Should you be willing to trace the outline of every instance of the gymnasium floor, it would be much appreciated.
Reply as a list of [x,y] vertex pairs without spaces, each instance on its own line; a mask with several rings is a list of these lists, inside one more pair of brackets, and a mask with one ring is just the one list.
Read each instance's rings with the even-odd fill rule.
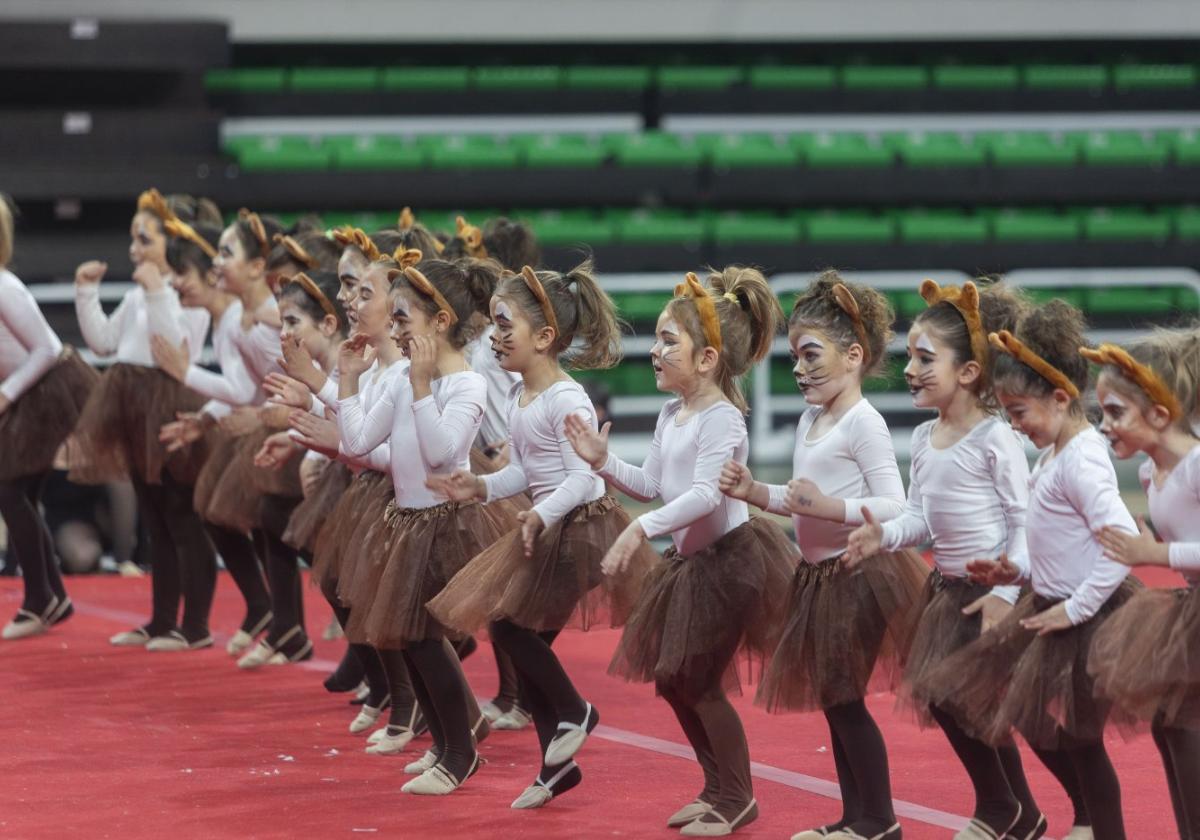
[[[417,838],[668,838],[665,817],[697,793],[701,775],[669,710],[648,686],[623,683],[603,673],[617,637],[614,631],[566,634],[557,646],[584,695],[601,710],[602,724],[579,756],[585,784],[538,812],[515,812],[507,806],[536,773],[536,741],[532,731],[494,733],[480,748],[489,764],[461,790],[446,799],[401,795],[402,766],[426,747],[420,738],[403,757],[365,755],[363,738],[346,731],[353,714],[345,695],[328,695],[320,682],[341,655],[342,642],[318,642],[316,659],[301,665],[240,672],[222,647],[240,617],[236,590],[222,574],[212,624],[219,646],[200,652],[165,654],[109,647],[108,635],[142,622],[149,603],[149,579],[78,577],[67,580],[78,615],[45,637],[0,645],[0,711],[6,722],[0,754],[0,838],[350,838],[367,836]],[[751,705],[749,692],[737,700],[748,730],[761,818],[737,836],[777,839],[836,818],[840,812],[827,731],[819,714],[771,716]],[[892,696],[869,698],[889,744],[896,807],[909,840],[951,837],[971,808],[970,785],[939,732],[923,732],[893,712]],[[1109,745],[1121,779],[1129,838],[1174,837],[1174,827],[1157,754],[1147,736],[1127,743],[1114,734]],[[1070,815],[1065,797],[1033,757],[1027,755],[1027,768],[1056,838],[1069,831]],[[465,667],[478,696],[490,696],[496,680],[489,647],[484,642]],[[318,636],[330,612],[312,588],[308,590],[308,628]],[[0,581],[0,616],[13,613],[20,602],[20,580]],[[1156,585],[1173,585],[1170,576],[1154,576]]]

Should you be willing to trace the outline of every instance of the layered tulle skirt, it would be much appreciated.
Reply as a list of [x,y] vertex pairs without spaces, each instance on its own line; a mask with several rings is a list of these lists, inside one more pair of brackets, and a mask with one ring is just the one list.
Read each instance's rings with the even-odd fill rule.
[[78,461],[77,448],[71,438],[92,391],[101,377],[71,348],[66,346],[55,365],[0,415],[0,443],[5,453],[0,460],[0,482],[45,472],[51,468],[60,449],[66,444],[68,468]]
[[331,525],[331,516],[351,483],[352,473],[346,465],[337,461],[330,461],[325,464],[312,490],[297,506],[291,516],[282,538],[284,543],[298,550],[314,553],[320,532]]

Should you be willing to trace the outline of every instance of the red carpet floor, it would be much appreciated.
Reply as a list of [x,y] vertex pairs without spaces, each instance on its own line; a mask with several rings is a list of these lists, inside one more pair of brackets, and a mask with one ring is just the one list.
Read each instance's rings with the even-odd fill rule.
[[[5,722],[0,750],[0,838],[346,838],[366,836],[417,838],[665,838],[678,835],[664,826],[665,817],[700,790],[700,773],[666,704],[656,699],[650,687],[619,682],[603,673],[617,638],[615,632],[567,633],[556,646],[582,691],[602,712],[602,725],[579,756],[585,784],[538,812],[515,812],[508,805],[537,772],[536,740],[532,731],[494,733],[480,748],[489,763],[463,789],[444,799],[401,795],[405,757],[367,756],[363,739],[346,731],[353,714],[344,696],[325,693],[320,681],[341,655],[342,642],[319,643],[314,662],[241,673],[222,649],[240,617],[238,594],[222,574],[212,625],[221,645],[208,651],[168,654],[111,648],[106,637],[143,621],[149,602],[149,580],[74,578],[67,581],[79,612],[71,621],[40,638],[0,644],[0,712]],[[762,817],[738,836],[782,839],[801,829],[834,820],[840,812],[827,730],[820,715],[769,716],[742,697],[737,701],[748,732]],[[949,838],[971,809],[970,785],[939,732],[921,730],[894,713],[892,696],[869,699],[889,745],[896,804],[908,839]],[[1162,838],[1176,836],[1157,754],[1147,736],[1128,743],[1113,735],[1109,747],[1121,778],[1129,838]],[[1051,777],[1027,753],[1027,772],[1051,823],[1050,838],[1065,834],[1071,822],[1066,799]],[[496,683],[490,648],[483,643],[465,665],[477,694],[489,697]],[[20,603],[20,581],[6,580],[0,584],[0,615],[6,619]],[[330,613],[310,589],[308,625],[317,636]],[[428,742],[418,739],[407,756],[417,755]]]

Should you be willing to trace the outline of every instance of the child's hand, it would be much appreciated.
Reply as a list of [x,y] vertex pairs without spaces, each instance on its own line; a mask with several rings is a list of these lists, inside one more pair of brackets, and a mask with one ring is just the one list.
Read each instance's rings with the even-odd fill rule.
[[157,265],[149,261],[144,261],[136,267],[132,275],[132,279],[147,292],[157,292],[165,288],[166,283],[161,270]]
[[173,345],[162,336],[157,334],[151,336],[151,350],[155,362],[161,370],[180,383],[184,382],[190,363],[190,355],[188,342],[186,337],[181,345],[177,347]]
[[177,420],[165,424],[160,428],[159,441],[165,445],[168,452],[173,453],[200,439],[204,433],[206,422],[203,415],[197,412],[179,412],[176,416]]
[[252,433],[262,426],[256,407],[243,406],[234,409],[232,413],[221,419],[219,423],[224,431],[236,437],[241,437]]
[[466,470],[459,470],[451,474],[432,474],[428,476],[425,483],[427,488],[453,501],[465,502],[477,499],[486,499],[487,495],[486,486],[481,478]]
[[268,402],[259,407],[259,416],[262,423],[270,429],[281,430],[286,430],[290,424],[288,420],[291,409],[287,406],[272,402]]
[[873,556],[879,552],[882,542],[883,531],[882,527],[875,519],[868,508],[864,506],[861,510],[864,520],[864,524],[858,527],[848,538],[847,549],[842,558],[843,565],[848,568],[855,568],[866,559]]
[[292,411],[289,417],[289,424],[299,435],[299,443],[306,447],[327,453],[337,453],[340,445],[340,437],[336,423],[303,411]]
[[[268,437],[255,455],[253,461],[256,466],[266,469],[279,470],[298,452],[298,445],[287,432],[279,432]],[[301,474],[303,479],[303,468]]]
[[641,546],[646,538],[645,534],[639,522],[635,518],[624,530],[607,552],[601,564],[601,569],[604,574],[610,576],[622,574],[626,569],[632,556]]
[[325,470],[329,466],[329,462],[322,459],[306,458],[301,461],[299,475],[303,492],[306,497],[310,497],[313,493]]
[[280,361],[281,366],[288,376],[302,383],[315,394],[325,382],[325,375],[317,366],[307,348],[299,338],[289,336],[281,338],[282,357]]
[[262,384],[265,391],[270,394],[273,401],[279,404],[300,410],[307,410],[311,405],[312,393],[305,384],[294,378],[282,373],[272,372],[267,374]]
[[428,336],[413,336],[409,342],[409,357],[410,361],[409,374],[414,391],[414,398],[418,399],[428,394],[430,389],[430,383],[436,374],[437,356],[437,346],[435,340]]
[[722,493],[734,499],[748,500],[754,485],[754,478],[750,469],[744,464],[731,459],[725,463],[720,474],[718,486]]
[[98,284],[104,276],[107,270],[107,263],[93,260],[82,263],[77,267],[75,275],[75,283],[78,285],[85,285]]
[[526,557],[532,557],[535,543],[537,537],[545,527],[544,522],[539,514],[532,510],[518,512],[517,518],[521,525],[521,532]]
[[[375,358],[375,351],[367,343],[367,336],[360,334],[356,335],[342,342],[339,349],[338,364],[341,377],[352,378],[356,381],[365,371],[369,369]],[[297,376],[288,366],[289,375]],[[302,381],[307,381],[300,377],[296,376]]]
[[1096,535],[1104,550],[1105,556],[1109,559],[1130,567],[1143,566],[1169,566],[1169,545],[1158,542],[1155,536],[1142,517],[1138,517],[1137,522],[1139,533],[1135,535],[1111,526],[1107,526],[1098,531]]
[[1027,619],[1022,620],[1021,624],[1025,629],[1037,631],[1040,636],[1067,629],[1073,626],[1066,611],[1065,600],[1050,608]]
[[1020,571],[1018,567],[1009,561],[1006,554],[1002,554],[996,560],[976,560],[968,562],[966,569],[970,578],[973,582],[989,586],[1006,585],[1017,582],[1020,578]]
[[606,422],[597,433],[587,420],[576,414],[568,414],[564,422],[564,433],[577,454],[596,471],[602,469],[608,458],[608,444],[611,422]]
[[1006,617],[1013,609],[1013,605],[994,594],[989,593],[968,604],[962,611],[963,615],[969,616],[978,613],[982,613],[981,622],[981,633],[986,633]]

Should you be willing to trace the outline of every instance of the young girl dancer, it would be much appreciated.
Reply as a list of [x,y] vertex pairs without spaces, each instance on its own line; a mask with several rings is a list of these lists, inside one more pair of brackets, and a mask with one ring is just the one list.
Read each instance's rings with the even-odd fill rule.
[[1005,331],[988,336],[999,352],[994,369],[995,392],[1015,427],[1044,450],[1032,473],[1026,529],[1028,555],[973,561],[967,566],[973,578],[986,585],[1009,584],[1030,577],[1033,591],[996,627],[931,669],[924,681],[930,701],[954,715],[964,731],[991,744],[1001,743],[1015,727],[1060,776],[1064,762],[1072,766],[1097,840],[1124,840],[1119,783],[1104,747],[1103,733],[1112,703],[1093,697],[1093,681],[1086,671],[1087,656],[1096,631],[1136,590],[1127,568],[1105,557],[1095,532],[1110,526],[1136,535],[1136,526],[1121,500],[1104,439],[1089,425],[1080,399],[1088,380],[1088,367],[1078,350],[1085,342],[1082,314],[1061,300],[1053,300],[1022,317],[1015,336]]
[[[582,387],[564,370],[609,368],[619,361],[619,324],[611,301],[601,289],[587,262],[564,274],[529,269],[504,280],[492,298],[493,349],[503,367],[522,376],[509,395],[507,425],[511,432],[510,461],[501,471],[480,477],[466,472],[431,477],[428,486],[458,501],[501,499],[532,490],[535,506],[519,514],[521,525],[470,562],[429,605],[431,612],[445,625],[470,634],[488,621],[492,641],[516,664],[524,698],[537,729],[543,762],[534,783],[513,802],[513,809],[538,808],[580,783],[582,775],[571,755],[598,720],[598,713],[580,696],[550,646],[576,611],[585,630],[607,603],[614,626],[623,622],[655,555],[647,546],[641,546],[622,577],[605,580],[600,568],[604,552],[630,524],[629,518],[592,470],[560,436],[567,418],[576,418],[596,430],[595,412]],[[558,735],[571,737],[580,743],[570,749]]]
[[1138,593],[1094,634],[1088,665],[1100,694],[1152,724],[1152,732],[1164,766],[1180,838],[1200,838],[1200,672],[1195,661],[1200,611],[1196,585],[1200,578],[1200,445],[1188,421],[1196,411],[1200,374],[1200,335],[1194,330],[1160,331],[1125,350],[1108,344],[1083,355],[1102,367],[1096,390],[1104,417],[1101,428],[1118,458],[1126,459],[1141,451],[1149,456],[1139,471],[1155,529],[1164,542],[1160,543],[1141,520],[1137,536],[1109,527],[1098,534],[1107,557],[1125,565],[1170,567],[1182,573],[1188,586],[1173,590],[1155,589]]
[[825,272],[795,301],[788,327],[797,383],[810,407],[799,420],[791,483],[773,486],[754,481],[745,464],[735,460],[722,472],[722,491],[776,513],[791,513],[803,559],[790,586],[788,620],[760,688],[758,700],[772,710],[823,710],[829,726],[843,804],[843,818],[831,825],[797,834],[795,838],[901,838],[901,830],[892,808],[887,751],[881,733],[862,700],[872,683],[890,689],[910,638],[911,614],[929,570],[913,552],[875,552],[851,572],[846,544],[853,529],[869,518],[888,521],[901,512],[904,495],[891,437],[882,417],[862,395],[862,380],[883,366],[894,315],[885,297],[875,290],[843,281],[835,272]]
[[908,502],[901,516],[880,524],[871,518],[848,538],[847,558],[856,564],[877,553],[932,543],[935,568],[925,587],[921,616],[905,668],[903,690],[923,726],[935,722],[942,728],[975,786],[976,803],[971,823],[955,836],[960,840],[984,840],[1008,836],[1025,840],[1042,836],[1047,825],[1025,781],[1019,751],[1010,740],[996,749],[967,735],[947,712],[929,704],[922,694],[922,682],[927,670],[992,627],[1011,610],[1020,592],[1015,586],[990,588],[970,582],[965,567],[971,560],[1024,553],[1029,470],[1018,436],[999,418],[991,381],[993,355],[986,333],[1014,327],[1026,303],[1007,287],[995,283],[980,292],[973,283],[943,288],[927,279],[919,290],[929,307],[917,317],[908,335],[908,362],[904,373],[916,407],[937,409],[938,417],[914,429]]
[[443,629],[424,606],[468,560],[503,533],[512,517],[491,506],[442,501],[423,486],[430,473],[467,467],[470,445],[477,433],[486,400],[486,383],[468,368],[462,351],[475,328],[473,315],[484,307],[495,283],[450,263],[432,260],[424,265],[430,276],[414,268],[392,269],[393,337],[409,359],[408,377],[402,377],[369,415],[364,415],[358,394],[360,377],[371,364],[363,339],[344,344],[340,359],[338,424],[345,448],[359,458],[391,438],[391,469],[396,499],[388,511],[386,537],[367,574],[359,573],[350,599],[349,640],[363,639],[380,649],[401,649],[415,690],[435,742],[435,748],[407,769],[420,775],[401,789],[413,794],[445,795],[458,788],[480,765],[473,741],[471,696],[451,647],[445,641]]
[[[154,637],[175,644],[174,630],[181,632],[191,647],[212,645],[207,626],[207,608],[187,610],[192,626],[177,628],[182,569],[209,569],[215,562],[214,551],[192,506],[192,487],[206,454],[206,447],[197,445],[169,454],[159,440],[160,429],[181,411],[196,411],[204,400],[156,367],[150,347],[151,335],[160,335],[177,347],[186,341],[193,361],[200,355],[210,319],[206,310],[184,310],[167,282],[165,222],[178,218],[188,222],[196,220],[198,205],[205,221],[216,215],[215,208],[186,197],[165,198],[151,189],[140,197],[131,225],[130,257],[138,283],[109,316],[104,313],[99,300],[99,284],[108,267],[95,261],[81,264],[76,271],[75,306],[83,338],[95,354],[117,357],[92,392],[76,427],[81,459],[71,470],[72,480],[95,484],[128,477],[133,483],[152,551],[152,616],[147,625],[114,635],[110,641],[116,646],[144,646]],[[149,321],[148,301],[163,297],[169,317]],[[195,603],[212,597],[188,587],[189,600]]]
[[39,507],[42,490],[58,450],[68,438],[98,377],[70,347],[64,347],[46,320],[28,288],[7,268],[12,258],[14,241],[12,210],[5,196],[0,195],[0,447],[5,455],[0,461],[0,512],[8,531],[8,551],[21,570],[25,595],[16,616],[0,632],[6,641],[40,634],[74,613],[55,558],[53,542]]
[[[234,407],[261,402],[261,391],[245,370],[234,336],[241,329],[242,305],[239,299],[218,288],[213,263],[221,229],[204,225],[191,226],[174,219],[165,225],[171,237],[167,250],[167,259],[172,272],[172,281],[183,306],[207,309],[213,323],[212,344],[221,369],[217,374],[190,362],[188,348],[172,346],[158,334],[152,338],[152,353],[161,370],[209,399],[199,411],[182,413],[160,431],[160,439],[171,453],[207,437],[209,455],[197,478],[193,499],[194,509],[203,516],[209,510],[218,481],[240,446],[240,439],[222,427],[221,422],[230,417]],[[244,620],[225,647],[230,656],[240,654],[265,630],[271,618],[269,593],[253,543],[245,532],[205,521],[206,530],[246,603]],[[162,649],[187,650],[189,644],[181,635],[173,635],[174,646],[167,648],[172,640],[161,640]],[[153,299],[147,303],[153,318],[162,303]]]
[[[607,427],[599,434],[581,419],[568,418],[565,433],[579,455],[619,489],[644,502],[661,497],[666,505],[634,520],[611,547],[602,564],[605,574],[621,574],[647,538],[670,534],[674,543],[648,578],[625,629],[610,670],[631,680],[652,681],[673,709],[704,771],[705,786],[699,797],[667,820],[688,836],[724,836],[757,818],[745,731],[725,692],[736,653],[741,645],[765,654],[782,614],[782,598],[793,569],[795,551],[779,527],[762,519],[749,519],[746,503],[722,495],[717,486],[723,465],[731,459],[744,463],[749,450],[739,378],[768,353],[783,313],[763,275],[754,269],[731,267],[709,277],[707,289],[691,273],[658,319],[651,357],[657,388],[680,395],[663,406],[649,454],[642,468],[633,467],[608,452]],[[558,735],[547,754],[548,765],[560,762],[580,745],[587,731],[575,726]]]

